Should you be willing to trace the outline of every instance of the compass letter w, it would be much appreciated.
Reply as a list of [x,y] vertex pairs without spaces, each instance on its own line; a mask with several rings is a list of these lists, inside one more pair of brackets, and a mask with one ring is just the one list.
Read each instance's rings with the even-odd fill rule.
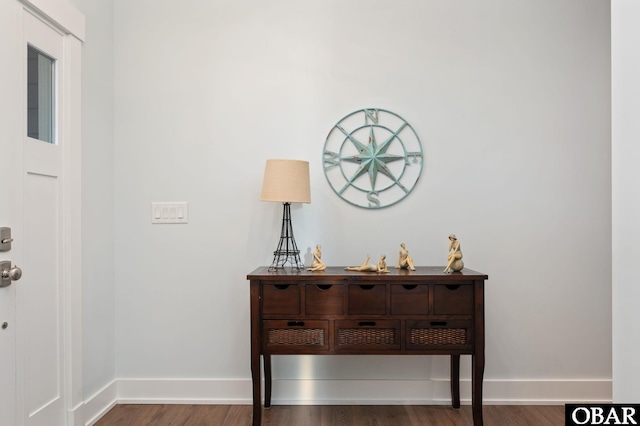
[[324,158],[323,163],[324,161],[324,167],[325,169],[329,169],[339,165],[339,154],[331,151],[325,150],[323,154]]

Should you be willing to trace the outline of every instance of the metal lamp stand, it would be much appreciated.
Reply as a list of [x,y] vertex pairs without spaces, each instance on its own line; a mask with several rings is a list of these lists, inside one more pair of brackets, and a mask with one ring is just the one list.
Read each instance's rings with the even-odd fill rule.
[[305,269],[299,255],[300,251],[297,247],[294,237],[291,220],[290,203],[285,201],[283,204],[283,214],[281,234],[279,243],[275,252],[274,250],[274,258],[269,270],[272,271],[283,268],[288,261],[294,269],[300,270]]

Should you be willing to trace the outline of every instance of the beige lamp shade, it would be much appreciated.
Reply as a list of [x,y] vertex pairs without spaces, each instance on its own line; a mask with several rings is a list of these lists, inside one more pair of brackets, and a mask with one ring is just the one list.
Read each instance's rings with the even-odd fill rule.
[[293,160],[269,159],[266,163],[261,196],[261,201],[267,201],[297,203],[311,203],[310,192],[309,165],[308,161]]

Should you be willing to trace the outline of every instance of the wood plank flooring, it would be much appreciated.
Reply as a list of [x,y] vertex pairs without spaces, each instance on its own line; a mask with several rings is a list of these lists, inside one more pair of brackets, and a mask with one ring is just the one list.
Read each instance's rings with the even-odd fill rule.
[[[463,406],[458,411],[448,406],[361,406],[276,406],[263,410],[263,426],[422,426],[426,425],[447,426],[473,426],[471,406]],[[251,426],[252,407],[248,405],[117,405],[94,425],[97,426]],[[485,405],[483,409],[485,426],[564,426],[564,406]]]

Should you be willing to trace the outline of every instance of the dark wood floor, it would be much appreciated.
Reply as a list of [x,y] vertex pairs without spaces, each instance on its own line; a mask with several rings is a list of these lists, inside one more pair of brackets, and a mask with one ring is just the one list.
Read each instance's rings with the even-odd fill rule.
[[[473,426],[471,406],[463,406],[458,411],[448,406],[361,406],[274,406],[263,411],[263,426],[421,426],[427,425],[446,426]],[[248,405],[117,405],[94,425],[99,426],[186,426],[251,426],[252,407]],[[485,426],[564,426],[564,406],[536,406],[502,405],[498,406],[486,405],[483,409]]]

